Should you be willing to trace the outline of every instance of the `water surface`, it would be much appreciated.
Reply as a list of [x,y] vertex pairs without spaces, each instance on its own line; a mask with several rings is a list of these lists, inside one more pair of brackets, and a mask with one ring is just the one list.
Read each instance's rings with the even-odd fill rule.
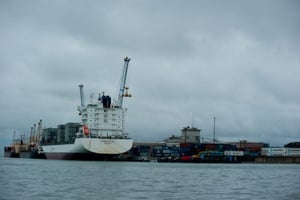
[[0,200],[15,200],[22,199],[39,200],[62,199],[66,200],[93,199],[164,199],[271,199],[300,199],[300,165],[294,164],[204,164],[162,163],[113,162],[83,161],[41,160],[0,158]]

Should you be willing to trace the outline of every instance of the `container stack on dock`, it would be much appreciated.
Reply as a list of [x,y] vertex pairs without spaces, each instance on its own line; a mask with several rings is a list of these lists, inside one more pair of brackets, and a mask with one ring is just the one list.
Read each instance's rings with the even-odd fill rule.
[[220,143],[197,143],[193,144],[181,143],[180,146],[180,153],[181,155],[180,160],[184,162],[238,162],[240,161],[240,157],[241,155],[239,154],[235,145]]
[[[237,151],[237,149],[235,145],[219,143],[218,144],[212,143],[193,143],[183,142],[185,143],[180,143],[180,145],[178,149],[178,154],[174,154],[177,156],[166,156],[158,157],[158,161],[161,162],[184,162],[205,163],[221,163],[236,162],[240,162],[240,157],[244,154],[239,151]],[[172,149],[173,152],[176,152],[176,149]]]
[[151,156],[150,153],[150,148],[152,148],[148,145],[135,145],[129,152],[129,154],[131,158],[131,160],[141,161],[145,161],[149,160],[150,156]]
[[152,151],[153,158],[154,157],[155,157],[159,159],[162,158],[170,157],[175,158],[179,157],[180,153],[179,155],[179,149],[175,146],[170,146],[165,145],[161,146],[155,146]]
[[261,151],[261,156],[256,158],[255,161],[255,162],[260,163],[300,163],[300,148],[280,147],[270,147],[268,148],[262,148]]
[[265,143],[253,142],[249,142],[244,140],[244,141],[228,143],[198,143],[184,142],[176,144],[174,143],[152,143],[135,144],[135,147],[131,151],[131,156],[135,158],[142,158],[151,160],[153,159],[159,162],[179,162],[202,163],[242,163],[246,162],[269,163],[300,163],[300,148],[289,148],[291,147],[280,148],[268,147],[269,145]]

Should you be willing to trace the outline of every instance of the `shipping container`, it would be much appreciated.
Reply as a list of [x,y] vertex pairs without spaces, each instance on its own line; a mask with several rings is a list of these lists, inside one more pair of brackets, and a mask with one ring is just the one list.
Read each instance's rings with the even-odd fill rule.
[[224,151],[224,155],[227,156],[244,156],[244,152],[242,151]]
[[208,156],[222,156],[225,154],[221,151],[209,151],[208,154]]
[[224,146],[223,144],[216,144],[216,148],[219,150],[223,150]]
[[171,152],[171,150],[165,149],[164,149],[161,151],[165,154],[170,154]]
[[286,156],[300,156],[300,148],[286,148]]
[[285,145],[284,146],[284,147],[289,148],[300,148],[300,142],[291,142]]
[[192,143],[180,143],[180,148],[189,148],[191,144]]
[[205,144],[205,149],[211,150],[216,149],[216,145],[214,144]]
[[260,156],[260,152],[256,152],[252,151],[251,153],[250,151],[250,157],[259,157]]
[[151,148],[157,150],[162,150],[163,148],[163,146],[161,145],[156,145]]
[[262,148],[261,151],[261,155],[264,156],[286,156],[286,148],[279,148],[275,147],[271,147],[269,148]]
[[192,160],[192,156],[188,155],[183,155],[182,157],[181,155],[181,160],[186,161],[191,161]]
[[193,145],[193,149],[196,150],[202,150],[200,151],[205,150],[205,144],[199,143],[197,143]]
[[190,148],[185,147],[181,147],[180,150],[181,153],[186,153],[191,152],[190,149]]

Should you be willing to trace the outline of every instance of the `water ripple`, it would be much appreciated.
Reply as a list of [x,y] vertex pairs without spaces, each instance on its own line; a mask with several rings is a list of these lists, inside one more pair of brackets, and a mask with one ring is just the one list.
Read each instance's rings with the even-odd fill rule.
[[300,165],[233,164],[192,164],[158,163],[94,162],[70,161],[39,160],[21,159],[12,159],[0,158],[0,200],[8,200],[29,199],[33,200],[54,199],[74,200],[89,199],[107,199],[111,200],[142,199],[234,199],[300,199]]

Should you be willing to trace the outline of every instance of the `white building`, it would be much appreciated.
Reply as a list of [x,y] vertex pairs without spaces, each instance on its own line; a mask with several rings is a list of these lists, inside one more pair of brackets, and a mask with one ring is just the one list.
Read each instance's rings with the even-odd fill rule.
[[189,128],[191,127],[184,127],[181,131],[182,142],[199,143],[200,143],[200,132],[202,130],[194,127]]
[[183,127],[183,129],[181,131],[181,136],[177,136],[173,135],[164,141],[168,144],[176,144],[188,142],[189,143],[200,143],[200,135],[201,129],[200,129],[193,127]]

